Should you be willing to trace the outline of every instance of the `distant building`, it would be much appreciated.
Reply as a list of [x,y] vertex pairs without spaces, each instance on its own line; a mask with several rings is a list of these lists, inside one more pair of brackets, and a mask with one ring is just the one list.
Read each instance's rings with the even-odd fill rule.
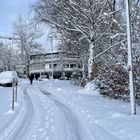
[[52,67],[53,69],[53,77],[56,78],[60,78],[62,76],[66,76],[64,77],[70,78],[71,74],[75,71],[79,71],[77,72],[82,73],[82,64],[79,59],[78,55],[72,53],[66,52],[57,52],[53,53],[39,54],[30,55],[30,74],[34,74],[34,75],[39,77],[41,75],[46,77],[49,78],[52,76]]

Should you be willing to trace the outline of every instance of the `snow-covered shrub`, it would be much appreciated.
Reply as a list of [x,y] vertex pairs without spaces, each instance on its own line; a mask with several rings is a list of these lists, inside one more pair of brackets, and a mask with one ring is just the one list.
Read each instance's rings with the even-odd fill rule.
[[80,86],[81,84],[81,78],[82,76],[80,72],[76,70],[72,73],[71,78],[71,80],[74,85]]
[[110,72],[104,74],[103,76],[103,80],[100,82],[102,83],[100,87],[100,93],[103,95],[107,95],[113,98],[118,99],[124,99],[124,101],[126,96],[129,92],[128,87],[128,71],[126,71],[126,68],[125,70],[122,64],[116,64],[115,66],[114,64],[113,70],[112,68]]
[[99,88],[101,85],[101,81],[97,78],[94,80],[94,84]]
[[82,87],[86,87],[85,86],[87,82],[87,80],[84,76],[83,78],[81,78],[80,84]]
[[95,80],[94,80],[90,82],[89,82],[85,85],[85,89],[91,91],[95,90],[99,87],[95,84]]

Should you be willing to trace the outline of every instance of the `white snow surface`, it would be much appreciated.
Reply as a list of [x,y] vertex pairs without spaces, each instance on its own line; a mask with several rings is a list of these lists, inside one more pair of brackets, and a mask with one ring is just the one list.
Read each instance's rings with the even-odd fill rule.
[[84,88],[79,87],[75,86],[69,81],[52,80],[34,81],[33,85],[30,85],[28,80],[22,80],[18,86],[18,101],[15,105],[15,111],[11,111],[12,92],[12,88],[0,87],[0,118],[1,122],[0,127],[0,140],[140,140],[140,106],[137,107],[137,115],[132,116],[130,112],[130,103],[115,100],[104,97],[100,95],[98,90],[94,84],[90,83]]

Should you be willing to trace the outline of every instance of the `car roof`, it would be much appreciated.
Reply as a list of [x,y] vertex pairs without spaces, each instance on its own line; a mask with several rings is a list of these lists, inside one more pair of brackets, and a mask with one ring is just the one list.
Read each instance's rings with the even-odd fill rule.
[[7,77],[16,76],[16,74],[17,76],[16,71],[4,71],[0,73],[0,77]]

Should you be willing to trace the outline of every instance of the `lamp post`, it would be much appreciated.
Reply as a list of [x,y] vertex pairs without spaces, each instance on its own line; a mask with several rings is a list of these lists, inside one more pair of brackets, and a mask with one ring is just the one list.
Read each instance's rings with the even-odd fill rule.
[[130,16],[130,10],[129,5],[130,1],[128,0],[126,0],[126,12],[127,28],[127,36],[128,52],[128,63],[129,79],[129,84],[130,94],[131,110],[131,114],[134,115],[136,114],[136,110],[135,99],[134,87],[133,74],[132,58],[132,44],[131,40],[132,41],[131,35],[131,31]]

